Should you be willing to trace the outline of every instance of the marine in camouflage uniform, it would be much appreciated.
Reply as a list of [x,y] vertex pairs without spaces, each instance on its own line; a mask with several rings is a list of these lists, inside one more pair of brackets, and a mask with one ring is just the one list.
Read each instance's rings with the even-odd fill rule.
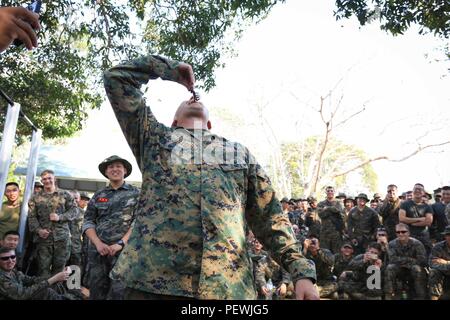
[[372,244],[367,247],[366,253],[355,256],[350,262],[341,276],[339,283],[340,290],[342,290],[354,300],[381,300],[383,292],[381,288],[368,288],[368,278],[373,274],[368,271],[370,266],[374,266],[380,270],[380,276],[382,273],[382,262],[379,258],[380,248],[379,244]]
[[[385,274],[385,292],[387,300],[393,298],[395,287],[394,285],[400,275],[410,275],[414,283],[415,294],[417,299],[424,299],[426,294],[426,276],[424,268],[427,262],[425,247],[419,240],[410,237],[408,232],[404,244],[398,238],[389,242],[388,249],[388,254],[389,264],[386,269]],[[400,223],[396,228],[398,230],[399,226],[402,226],[401,231],[408,230]]]
[[[30,232],[34,234],[37,243],[36,250],[36,255],[38,272],[38,276],[48,277],[57,273],[63,270],[70,255],[71,237],[70,233],[69,222],[75,219],[77,215],[75,202],[71,194],[67,191],[59,189],[55,187],[53,192],[46,192],[46,181],[44,184],[44,190],[32,196],[29,201],[29,208],[28,223]],[[39,237],[39,231],[46,230],[50,232],[47,238]],[[50,217],[53,212],[59,217],[59,221],[51,221]],[[41,178],[54,178],[53,173],[45,174],[41,175]]]
[[328,249],[333,253],[338,253],[342,243],[342,238],[345,226],[343,208],[340,201],[333,199],[331,200],[327,199],[318,203],[318,211],[321,222],[320,241],[322,248]]
[[294,291],[294,287],[292,281],[291,275],[278,264],[273,260],[267,252],[263,252],[262,256],[260,258],[256,267],[255,274],[255,283],[258,291],[261,291],[261,287],[266,287],[269,280],[271,280],[275,290],[279,288],[283,283],[286,287],[286,293],[284,297],[277,295],[275,291],[268,294],[272,296],[268,298],[270,299],[279,300],[277,299],[291,298]]
[[69,223],[69,225],[71,236],[71,252],[69,260],[69,265],[75,265],[81,267],[82,242],[81,238],[82,234],[81,229],[82,231],[83,220],[85,211],[79,207],[78,203],[81,195],[77,192],[71,192],[74,198],[76,203],[76,208],[77,214],[75,219]]
[[379,208],[379,213],[382,218],[383,225],[386,229],[389,239],[395,239],[396,237],[395,230],[395,226],[399,223],[399,219],[398,215],[400,207],[401,199],[397,198],[392,200],[392,201],[385,199]]
[[[371,242],[375,240],[376,231],[380,224],[379,216],[377,212],[371,208],[365,205],[369,200],[366,195],[362,193],[357,196],[356,199],[358,203],[357,207],[352,208],[348,215],[347,226],[347,232],[350,240],[355,242],[355,254],[359,254],[365,252],[367,245]],[[365,202],[363,208],[362,206],[362,202]]]
[[335,278],[332,272],[332,270],[334,263],[334,257],[330,250],[321,248],[317,238],[311,237],[305,240],[305,245],[304,252],[306,251],[305,257],[311,260],[315,263],[316,268],[317,280],[317,285],[320,297],[321,298],[327,298],[336,299],[338,295],[336,294],[338,286]]
[[[122,277],[128,286],[126,297],[131,299],[151,298],[152,294],[211,299],[256,299],[256,292],[253,284],[252,263],[247,251],[246,232],[249,228],[282,267],[290,272],[294,281],[305,279],[315,280],[314,264],[302,256],[299,246],[294,237],[287,214],[283,214],[278,200],[267,176],[245,147],[228,141],[212,133],[201,125],[202,129],[197,130],[174,126],[170,128],[157,121],[151,110],[146,106],[140,87],[151,79],[160,78],[186,84],[187,72],[186,65],[157,56],[149,55],[112,68],[104,73],[105,88],[119,123],[143,175],[142,189],[136,219],[129,242],[120,256],[113,270],[113,275]],[[227,161],[210,161],[206,155],[213,150],[217,150],[216,155],[225,153]],[[191,101],[181,104],[186,108],[193,104],[192,109],[206,110],[201,103],[195,103]]]
[[[103,161],[99,166],[100,172],[110,179],[110,184],[106,187],[96,192],[89,201],[87,209],[85,213],[82,231],[90,240],[88,251],[88,260],[89,268],[88,281],[91,300],[101,300],[108,299],[119,300],[123,299],[125,285],[120,279],[114,278],[110,278],[109,273],[114,266],[125,244],[125,239],[128,237],[132,223],[135,217],[135,210],[139,193],[139,189],[125,182],[123,178],[127,177],[131,172],[131,164],[127,161],[117,156],[111,156]],[[118,184],[113,186],[111,179],[105,172],[106,168],[118,162],[122,163],[126,170],[125,174]],[[109,250],[107,254],[103,254],[98,250],[104,245],[108,246]],[[118,252],[116,249],[118,244],[122,247]],[[111,250],[114,250],[114,254],[111,254]]]
[[305,216],[305,224],[309,229],[308,235],[315,235],[315,236],[320,238],[321,225],[321,221],[319,217],[318,212],[317,205],[315,208],[311,207],[308,210],[308,211]]
[[429,289],[431,298],[434,300],[441,298],[446,300],[450,299],[450,226],[447,226],[442,234],[446,240],[440,242],[435,245],[432,250],[429,259],[430,272],[428,280]]

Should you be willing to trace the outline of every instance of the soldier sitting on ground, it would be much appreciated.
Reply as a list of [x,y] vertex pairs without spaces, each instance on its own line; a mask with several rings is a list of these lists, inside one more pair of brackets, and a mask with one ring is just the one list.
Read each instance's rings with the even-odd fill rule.
[[304,247],[303,251],[306,258],[314,261],[316,267],[317,283],[317,287],[319,292],[320,298],[324,298],[337,299],[337,286],[336,277],[334,277],[332,273],[332,269],[334,264],[334,257],[330,250],[326,249],[320,248],[320,244],[318,239],[313,235],[304,240]]
[[0,300],[61,300],[66,299],[64,295],[57,293],[51,286],[67,280],[71,271],[67,269],[64,271],[60,272],[49,278],[41,277],[32,277],[24,275],[23,273],[14,269],[16,264],[16,256],[15,251],[4,247],[0,248]]
[[450,226],[447,226],[442,234],[445,238],[445,240],[438,243],[434,246],[430,255],[429,260],[429,264],[431,268],[428,281],[431,299],[434,300],[443,299],[447,300],[450,299]]
[[[382,261],[379,257],[381,250],[380,244],[373,242],[369,244],[365,253],[356,256],[349,264],[346,271],[341,274],[339,281],[340,287],[344,292],[347,295],[352,299],[359,300],[380,300],[382,295],[381,284],[381,273]],[[369,280],[368,278],[374,274],[369,268],[371,267],[375,270],[378,269],[380,279],[379,283],[380,287],[377,288],[375,280],[374,287],[368,287]]]
[[416,299],[425,299],[426,276],[424,268],[427,262],[425,247],[420,241],[414,238],[410,237],[409,226],[403,223],[399,223],[396,227],[397,238],[389,242],[388,249],[388,254],[389,264],[386,269],[385,276],[385,300],[392,300],[394,297],[394,284],[400,276],[410,276],[414,285]]
[[[272,259],[267,252],[262,250],[262,245],[256,238],[253,243],[254,248],[253,253],[252,260],[255,261],[256,257],[255,255],[258,255],[257,263],[255,267],[255,280],[258,291],[258,298],[273,300],[289,298],[294,298],[294,287],[292,281],[291,275]],[[273,287],[272,289],[270,283],[271,283]]]

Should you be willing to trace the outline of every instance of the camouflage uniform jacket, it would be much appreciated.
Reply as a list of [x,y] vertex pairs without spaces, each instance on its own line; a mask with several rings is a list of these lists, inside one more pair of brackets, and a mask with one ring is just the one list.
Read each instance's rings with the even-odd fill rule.
[[377,229],[380,225],[379,216],[377,212],[371,208],[365,206],[362,211],[357,207],[352,208],[349,214],[348,219],[348,225],[347,229],[348,235],[351,239],[358,239],[358,241],[362,241],[364,238],[366,241],[371,240],[375,240],[375,233]]
[[[76,209],[76,205],[74,199],[71,194],[67,191],[56,188],[56,189],[53,193],[49,193],[42,191],[32,196],[29,201],[29,209],[28,222],[30,231],[36,235],[39,242],[49,242],[70,239],[70,233],[69,222],[75,219],[78,213]],[[38,236],[39,229],[47,229],[51,231],[47,239],[43,239]],[[55,213],[59,215],[59,221],[54,222],[49,219],[51,213]]]
[[[429,266],[434,269],[445,272],[450,272],[450,248],[447,244],[445,240],[436,244],[432,249],[429,259]],[[432,261],[435,259],[440,259],[438,258],[448,261],[445,263],[433,263]]]
[[337,232],[342,233],[345,227],[344,219],[343,208],[340,202],[336,200],[331,201],[327,200],[321,201],[318,205],[318,212],[322,223],[321,230],[321,234],[328,234]]
[[389,264],[399,265],[401,267],[410,267],[413,265],[425,266],[427,262],[426,253],[424,245],[418,240],[414,238],[409,238],[409,241],[404,245],[401,244],[397,238],[389,242],[388,247],[388,254]]
[[352,259],[353,257],[353,255],[352,255],[348,257],[343,256],[341,253],[336,253],[334,256],[334,260],[333,273],[338,279],[340,275],[341,275],[343,271],[347,270],[348,265]]
[[309,208],[308,211],[305,216],[305,224],[309,229],[308,235],[314,235],[317,237],[321,236],[320,235],[321,225],[321,221],[318,215],[318,211],[317,209]]
[[[287,215],[283,213],[267,175],[243,146],[229,142],[207,130],[187,130],[183,128],[170,128],[157,121],[150,108],[146,106],[140,87],[151,79],[159,78],[175,81],[180,78],[177,67],[179,63],[157,56],[149,55],[112,68],[104,73],[105,88],[121,128],[134,154],[143,176],[142,190],[135,223],[128,245],[124,249],[112,271],[113,275],[122,276],[127,286],[144,291],[159,294],[194,297],[205,299],[255,299],[251,260],[248,254],[245,236],[249,227],[265,247],[274,253],[274,259],[292,273],[294,279],[308,278],[315,279],[314,264],[303,257],[294,236]],[[206,163],[205,152],[217,149],[221,153],[225,144],[227,157],[233,162]],[[194,146],[194,154],[179,150],[190,150]],[[240,158],[234,161],[237,154]]]
[[322,248],[321,247],[318,251],[316,256],[314,256],[308,251],[305,257],[313,261],[314,261],[316,267],[317,281],[319,282],[333,279],[332,269],[334,264],[334,256],[330,250]]
[[365,262],[364,259],[364,254],[360,254],[356,256],[350,261],[350,262],[347,267],[346,270],[354,272],[353,273],[353,281],[360,282],[365,282],[370,275],[370,273],[367,273],[368,267],[374,264],[369,261]]
[[69,226],[71,234],[71,239],[72,243],[71,251],[75,253],[81,253],[82,249],[81,237],[82,233],[83,218],[84,218],[85,211],[81,208],[77,206],[76,208],[77,212],[77,216],[74,220],[69,223]]
[[94,228],[99,239],[107,245],[113,244],[120,240],[127,232],[130,228],[135,216],[135,210],[139,193],[139,189],[125,182],[125,183],[116,190],[109,185],[105,188],[98,191],[94,194],[89,202],[85,213],[82,231],[83,235],[87,229]]
[[395,239],[396,235],[395,231],[395,227],[399,222],[400,199],[398,198],[395,202],[391,202],[385,199],[382,204],[379,208],[379,214],[381,215],[383,224],[387,231],[389,239]]
[[46,278],[40,277],[32,277],[25,275],[19,271],[13,270],[10,272],[6,272],[0,269],[0,300],[4,300],[8,299],[15,300],[25,300],[30,299],[39,291],[50,286]]

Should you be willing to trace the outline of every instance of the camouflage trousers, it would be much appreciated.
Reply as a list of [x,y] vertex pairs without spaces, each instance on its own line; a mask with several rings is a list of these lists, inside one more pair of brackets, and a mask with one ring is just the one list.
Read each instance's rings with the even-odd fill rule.
[[424,268],[418,265],[414,265],[406,267],[402,267],[394,264],[389,264],[386,269],[385,274],[384,290],[387,295],[391,295],[394,294],[395,284],[400,275],[405,276],[410,275],[413,282],[416,298],[421,300],[425,299],[426,293],[426,274]]
[[333,253],[339,253],[341,245],[342,245],[342,237],[340,233],[339,232],[333,233],[325,233],[321,232],[320,237],[320,247],[323,248],[328,249]]
[[89,266],[88,283],[90,291],[90,300],[123,300],[125,287],[124,283],[117,279],[113,280],[108,276],[117,261],[118,255],[114,256],[101,256],[97,251],[94,245],[90,245],[88,253],[88,264]]
[[334,281],[318,281],[317,283],[317,287],[319,294],[320,298],[338,299],[337,298],[337,294],[338,284]]
[[37,253],[36,258],[37,260],[38,276],[49,277],[63,270],[69,258],[70,252],[70,238],[65,240],[55,241],[46,241],[38,242],[36,247]]
[[[450,299],[450,271],[443,271],[432,269],[431,268],[428,280],[430,295],[436,297],[441,297],[445,299]],[[445,289],[445,284],[447,285]]]
[[195,298],[189,297],[166,295],[156,294],[139,290],[133,288],[127,287],[124,291],[124,299],[127,300],[196,300]]

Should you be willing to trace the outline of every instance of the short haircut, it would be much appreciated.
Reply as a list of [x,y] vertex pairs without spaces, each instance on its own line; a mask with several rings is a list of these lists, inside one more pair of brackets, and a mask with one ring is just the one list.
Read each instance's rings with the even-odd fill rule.
[[47,174],[50,174],[54,176],[55,175],[53,170],[47,169],[46,169],[42,171],[40,175],[41,177]]
[[393,184],[389,184],[387,187],[387,189],[392,188],[398,189],[397,185]]
[[378,250],[380,253],[382,250],[382,248],[380,244],[376,242],[371,242],[368,246],[368,248],[372,248]]
[[16,250],[5,247],[0,247],[0,254],[8,253],[8,252],[12,251],[16,252],[14,251]]
[[334,191],[334,187],[332,186],[328,186],[324,189],[326,190],[333,189]]
[[397,230],[397,227],[403,227],[409,231],[410,229],[408,225],[404,223],[399,223],[395,226]]
[[422,186],[420,187],[424,188],[424,185],[421,183],[415,183],[414,187],[418,186]]
[[450,190],[450,186],[444,186],[443,188],[442,186],[442,191],[449,191]]
[[12,186],[16,186],[19,190],[20,188],[20,187],[18,183],[16,182],[7,182],[5,186],[5,190],[8,186],[14,185]]
[[3,238],[3,239],[7,239],[5,238],[9,235],[16,235],[20,237],[20,236],[19,232],[18,232],[14,230],[10,230],[6,232],[5,231]]

